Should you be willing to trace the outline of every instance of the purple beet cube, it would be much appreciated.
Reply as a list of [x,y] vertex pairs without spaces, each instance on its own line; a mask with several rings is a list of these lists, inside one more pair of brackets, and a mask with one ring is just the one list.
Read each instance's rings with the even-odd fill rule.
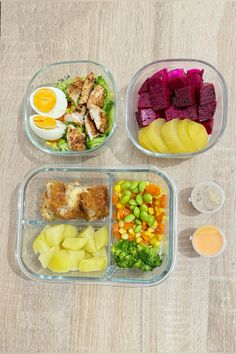
[[183,111],[183,117],[186,118],[196,121],[198,121],[198,115],[197,106],[191,106],[193,107],[188,107],[184,109],[183,109],[182,113]]
[[216,101],[212,101],[212,102],[204,104],[200,106],[199,107],[199,122],[202,122],[207,120],[213,118],[214,114],[215,114],[216,106]]
[[200,91],[200,105],[205,105],[203,104],[209,103],[213,101],[216,101],[215,89],[213,84],[211,83],[204,83],[201,88]]
[[190,87],[185,87],[179,88],[175,90],[175,106],[178,107],[184,107],[193,106],[195,103],[195,90],[193,86],[188,86]]
[[203,82],[203,76],[204,70],[196,69],[191,69],[187,71],[187,84],[193,86],[197,89],[198,89],[202,86]]
[[167,108],[170,104],[170,92],[167,86],[159,79],[155,77],[156,78],[150,78],[149,81],[149,95],[152,106],[152,109],[156,111],[161,110]]
[[175,69],[168,72],[168,76],[169,82],[168,81],[169,88],[173,91],[179,88],[187,86],[187,82],[185,73],[183,69]]
[[148,92],[148,79],[146,79],[141,86],[138,92],[138,94],[140,94],[144,92]]
[[139,111],[135,113],[136,115],[136,117],[139,127],[143,127],[147,126],[153,121],[156,119],[156,113],[151,109],[140,109]]
[[166,121],[169,121],[176,118],[184,118],[183,114],[183,110],[181,109],[179,109],[173,106],[170,107],[165,110],[165,113]]
[[138,99],[138,109],[149,108],[153,107],[152,106],[151,102],[150,101],[149,94],[148,92],[144,92],[142,93],[141,93]]
[[212,132],[214,123],[214,118],[212,118],[208,120],[201,123],[206,129],[209,136]]

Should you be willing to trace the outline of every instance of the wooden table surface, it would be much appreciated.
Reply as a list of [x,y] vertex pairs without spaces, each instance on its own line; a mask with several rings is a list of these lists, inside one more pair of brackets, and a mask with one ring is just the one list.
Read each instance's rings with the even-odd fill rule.
[[[93,351],[214,352],[236,352],[236,229],[235,225],[236,173],[235,113],[236,109],[236,3],[229,1],[108,1],[104,2],[88,1],[4,0],[1,5],[0,79],[1,149],[1,219],[0,268],[0,351]],[[26,172],[37,165],[48,163],[77,163],[98,164],[149,164],[161,167],[175,179],[180,197],[178,231],[179,242],[176,267],[172,275],[161,285],[150,288],[126,288],[84,285],[52,285],[35,283],[23,277],[16,263],[15,252],[18,186]],[[209,152],[189,160],[156,160],[143,155],[129,141],[124,125],[125,97],[128,82],[134,73],[145,64],[158,59],[176,57],[199,58],[214,64],[224,76],[229,90],[229,109],[227,126],[223,139]],[[33,74],[45,64],[61,60],[87,58],[103,63],[112,71],[119,89],[119,126],[109,148],[101,156],[85,159],[55,158],[42,153],[31,145],[23,129],[22,101],[26,85]],[[222,256],[211,260],[197,257],[192,250],[188,238],[191,229],[205,223],[214,223],[224,230],[229,244]],[[188,206],[186,198],[193,185],[204,180],[212,180],[222,185],[226,193],[226,201],[222,210],[211,216],[201,216]]]

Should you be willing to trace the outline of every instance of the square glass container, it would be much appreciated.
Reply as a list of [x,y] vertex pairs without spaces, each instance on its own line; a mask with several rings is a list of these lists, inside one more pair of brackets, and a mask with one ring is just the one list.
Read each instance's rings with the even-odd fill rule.
[[[130,82],[128,87],[126,101],[126,126],[129,137],[134,145],[142,152],[151,157],[164,158],[186,158],[198,155],[211,149],[222,137],[225,129],[227,118],[227,87],[224,79],[214,66],[204,61],[192,59],[165,59],[163,60],[159,60],[146,65],[139,70],[133,77]],[[196,152],[188,153],[167,154],[163,153],[153,152],[142,147],[138,141],[138,134],[139,128],[136,120],[135,113],[137,111],[138,91],[144,81],[155,73],[164,68],[171,70],[178,68],[182,68],[186,70],[194,68],[204,69],[204,82],[209,82],[214,84],[215,88],[217,105],[214,117],[214,127],[206,148]]]
[[[19,210],[17,248],[16,255],[19,266],[25,275],[35,281],[44,281],[56,283],[70,282],[77,283],[87,283],[113,285],[137,285],[148,286],[155,285],[166,279],[173,269],[175,263],[176,249],[176,233],[177,211],[176,190],[175,185],[171,178],[163,171],[155,167],[141,166],[143,167],[92,167],[69,165],[55,165],[38,167],[30,171],[25,177],[19,189],[19,201],[18,206]],[[164,235],[162,242],[162,247],[164,258],[161,266],[150,272],[144,272],[137,269],[122,269],[116,266],[111,251],[111,245],[116,241],[112,234],[113,218],[112,192],[114,184],[120,179],[139,180],[144,180],[151,181],[160,185],[166,194],[168,200],[166,213],[167,219],[165,226]],[[107,248],[108,254],[108,265],[104,272],[96,272],[84,273],[77,271],[73,271],[66,273],[55,273],[47,269],[42,268],[37,255],[33,253],[32,245],[35,238],[47,224],[66,223],[72,224],[81,229],[90,224],[96,229],[104,225],[108,225],[109,231],[109,240]],[[65,182],[80,181],[81,185],[87,185],[102,184],[107,186],[109,193],[109,215],[105,218],[94,222],[90,222],[79,220],[58,220],[51,222],[45,221],[40,214],[39,209],[41,194],[45,191],[47,180],[60,180]]]
[[[24,121],[26,134],[34,146],[43,151],[52,155],[61,156],[74,156],[76,157],[81,156],[96,155],[102,151],[109,141],[113,134],[117,123],[117,89],[112,73],[104,66],[95,62],[87,60],[80,60],[78,61],[66,61],[53,63],[44,67],[35,74],[31,79],[27,87],[24,99]],[[53,86],[60,80],[69,76],[74,77],[78,75],[85,75],[91,71],[95,73],[96,76],[102,75],[106,80],[110,88],[114,95],[114,121],[113,126],[109,134],[102,144],[90,149],[82,151],[55,151],[51,149],[46,145],[44,140],[37,136],[32,130],[29,123],[29,117],[36,113],[32,108],[30,104],[30,96],[38,87]]]

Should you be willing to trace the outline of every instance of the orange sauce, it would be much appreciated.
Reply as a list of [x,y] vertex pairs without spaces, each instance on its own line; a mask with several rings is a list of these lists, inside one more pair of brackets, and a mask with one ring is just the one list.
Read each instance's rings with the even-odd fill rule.
[[207,225],[197,229],[193,236],[192,242],[194,247],[196,251],[203,255],[208,256],[212,256],[216,254],[223,248],[224,244],[224,240],[222,235],[218,228],[212,225]]

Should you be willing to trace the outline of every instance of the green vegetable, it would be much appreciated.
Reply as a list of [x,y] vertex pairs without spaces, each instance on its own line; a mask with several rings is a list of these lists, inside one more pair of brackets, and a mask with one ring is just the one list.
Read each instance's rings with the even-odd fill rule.
[[134,233],[138,233],[141,232],[142,228],[142,225],[137,225],[134,231],[136,232]]
[[144,202],[148,203],[152,203],[152,195],[148,193],[145,193],[143,196],[143,198]]
[[132,198],[129,202],[130,205],[132,206],[136,206],[137,204],[137,202],[133,199]]
[[138,218],[139,218],[140,212],[139,208],[137,207],[135,207],[133,211],[134,215]]
[[132,222],[135,218],[135,215],[131,214],[127,215],[126,215],[124,219],[124,221],[128,223],[128,222]]
[[138,186],[139,182],[137,181],[133,181],[131,184],[131,185],[130,189],[133,190]]
[[130,182],[126,181],[127,182],[123,182],[121,185],[121,189],[124,190],[128,190],[130,188],[131,184]]
[[148,218],[147,223],[148,221],[148,226],[151,227],[154,225],[155,219],[153,215],[149,215]]
[[161,265],[162,261],[162,256],[159,255],[160,250],[151,246],[146,246],[141,244],[137,244],[136,241],[123,240],[119,240],[117,243],[112,246],[112,251],[116,264],[121,268],[136,268],[140,269],[144,271],[151,271],[155,268]]
[[143,202],[142,196],[141,195],[137,195],[136,198],[136,200],[137,204],[141,205]]
[[141,221],[139,219],[135,219],[134,222],[136,225],[141,225]]
[[124,190],[123,195],[129,195],[130,198],[132,194],[129,190],[128,190]]
[[58,147],[60,151],[68,151],[70,150],[67,142],[66,139],[62,138],[63,139],[59,139],[57,145],[58,143]]
[[143,205],[140,206],[140,211],[148,212],[146,211],[148,211],[148,207],[147,206],[143,204]]
[[73,81],[74,79],[70,77],[68,77],[64,79],[60,79],[55,86],[57,88],[63,91],[65,94],[68,100],[69,98],[67,92],[67,90],[70,85]]
[[148,216],[147,212],[143,211],[141,211],[140,215],[140,219],[145,222],[148,220]]
[[124,204],[125,204],[129,201],[130,197],[129,195],[124,195],[121,199],[121,203]]
[[146,182],[142,181],[140,182],[138,187],[140,192],[143,192],[145,190],[146,186]]
[[87,135],[86,139],[86,145],[88,149],[91,149],[99,145],[101,145],[106,138],[107,137],[106,134],[102,134],[104,135],[98,135],[100,136],[93,138],[91,141]]

